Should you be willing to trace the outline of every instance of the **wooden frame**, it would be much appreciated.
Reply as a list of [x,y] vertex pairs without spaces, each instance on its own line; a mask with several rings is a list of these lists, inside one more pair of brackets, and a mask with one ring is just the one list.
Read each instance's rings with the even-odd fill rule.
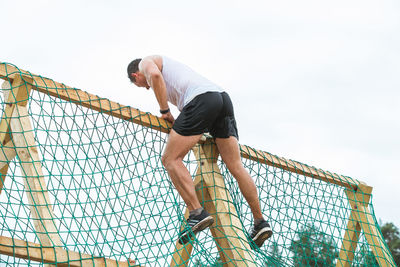
[[[344,236],[337,266],[351,266],[361,230],[363,231],[370,246],[375,248],[373,252],[381,266],[387,266],[388,262],[395,266],[393,259],[385,244],[368,206],[371,194],[372,188],[357,180],[311,167],[301,163],[273,155],[267,152],[254,149],[244,145],[240,145],[242,157],[278,168],[343,187],[349,200],[352,209]],[[30,90],[34,90],[101,112],[147,127],[166,133],[170,132],[171,124],[160,118],[97,96],[56,82],[50,79],[37,76],[8,64],[0,63],[0,78],[7,80],[13,84],[13,88],[18,84],[24,83]],[[214,145],[203,139],[202,144],[194,149],[200,163],[195,183],[199,197],[210,210],[215,210],[214,214],[216,221],[234,220],[236,215],[232,213],[224,217],[216,207],[213,196],[224,193],[219,190],[224,190],[223,180],[216,164],[218,153]],[[8,96],[7,105],[0,126],[0,141],[2,145],[0,172],[1,176],[0,185],[0,193],[8,168],[8,162],[16,156],[13,139],[24,140],[25,144],[30,148],[34,147],[33,138],[24,138],[20,135],[10,136],[10,126],[15,127],[21,124],[20,130],[29,131],[30,124],[23,106],[27,103],[21,100],[29,95],[19,91],[12,94],[17,97]],[[245,244],[237,241],[243,239],[243,229],[239,229],[237,239],[233,242],[234,250],[222,242],[220,246],[233,252],[228,256],[220,251],[221,258],[236,262],[245,258],[250,265],[254,265],[251,255],[246,254],[248,250]],[[182,248],[177,244],[171,265],[184,264],[189,260],[192,248],[189,244]],[[14,117],[25,113],[26,119],[17,123],[9,120],[12,113]],[[36,158],[34,151],[17,151],[20,158],[24,153]],[[216,230],[210,227],[215,237],[220,235],[216,232],[232,231],[224,228]],[[211,181],[210,176],[201,170],[212,170],[216,179]],[[38,167],[31,164],[26,169],[38,171]],[[59,243],[56,231],[53,228],[55,243]],[[42,201],[49,202],[44,189]],[[229,194],[221,201],[229,203]],[[39,214],[36,216],[54,216],[50,214]],[[40,187],[44,188],[45,184],[39,182]],[[218,183],[222,187],[214,187]],[[16,105],[17,101],[18,108],[14,111]],[[42,177],[39,170],[38,176]],[[43,217],[38,219],[43,221]]]
[[73,251],[66,250],[60,247],[49,246],[47,247],[43,245],[2,236],[0,236],[0,253],[18,258],[50,264],[55,264],[58,266],[70,266],[75,267],[86,266],[84,267],[100,266],[115,267],[113,266],[127,267],[130,265],[126,262],[117,261],[100,257],[95,257],[88,254],[84,254]]

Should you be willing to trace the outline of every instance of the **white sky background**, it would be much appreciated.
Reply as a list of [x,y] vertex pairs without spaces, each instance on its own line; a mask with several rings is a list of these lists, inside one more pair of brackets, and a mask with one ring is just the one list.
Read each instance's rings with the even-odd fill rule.
[[0,1],[1,34],[0,41],[0,61],[12,63],[26,70],[110,99],[157,115],[159,108],[152,92],[132,86],[126,76],[126,66],[132,59],[153,54],[163,54],[181,61],[226,89],[234,102],[241,143],[281,156],[361,180],[374,187],[373,201],[377,218],[400,226],[400,176],[398,170],[400,166],[400,74],[400,2],[395,0],[346,0],[324,1],[320,0],[240,1],[46,1]]

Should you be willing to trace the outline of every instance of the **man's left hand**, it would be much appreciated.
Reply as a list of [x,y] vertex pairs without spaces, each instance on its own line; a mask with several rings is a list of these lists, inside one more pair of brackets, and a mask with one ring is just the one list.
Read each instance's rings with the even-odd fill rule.
[[164,114],[163,113],[161,117],[171,123],[174,124],[175,119],[174,118],[172,114],[170,113],[172,112],[167,112],[169,113]]

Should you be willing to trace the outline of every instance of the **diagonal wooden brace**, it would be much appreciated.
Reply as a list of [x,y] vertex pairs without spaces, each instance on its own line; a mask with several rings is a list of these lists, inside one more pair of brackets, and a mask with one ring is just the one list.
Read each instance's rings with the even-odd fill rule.
[[48,193],[47,186],[45,182],[41,166],[41,162],[35,142],[32,127],[29,119],[29,115],[26,107],[17,105],[14,110],[13,116],[11,122],[12,136],[20,163],[21,164],[22,172],[25,176],[25,188],[33,216],[34,223],[36,231],[42,244],[47,246],[62,245],[54,220],[55,216],[53,212],[52,207]]
[[[11,119],[14,109],[18,102],[20,98],[26,99],[28,96],[29,86],[23,86],[26,84],[22,80],[20,76],[15,76],[17,77],[13,77],[13,81],[12,85],[7,81],[3,82],[2,87],[4,98],[6,103],[0,124],[0,144],[1,148],[0,155],[0,193],[1,193],[8,170],[9,166],[9,162],[15,158],[16,154],[13,142],[12,143],[10,132],[10,123]],[[22,102],[22,100],[20,104],[26,105],[27,102]]]
[[371,250],[380,266],[396,266],[388,249],[380,232],[368,207],[372,192],[372,187],[365,185],[367,184],[360,183],[356,191],[348,189],[344,190],[352,208],[347,227],[344,237],[336,266],[352,266],[357,245],[361,230],[363,231]]

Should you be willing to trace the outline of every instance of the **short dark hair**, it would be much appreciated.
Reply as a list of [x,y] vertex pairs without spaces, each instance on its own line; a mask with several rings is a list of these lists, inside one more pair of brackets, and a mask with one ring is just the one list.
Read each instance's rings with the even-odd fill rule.
[[136,73],[139,69],[139,64],[142,59],[140,58],[138,58],[134,60],[130,63],[129,64],[127,68],[128,77],[132,82],[136,82],[136,79],[130,75],[133,73]]

